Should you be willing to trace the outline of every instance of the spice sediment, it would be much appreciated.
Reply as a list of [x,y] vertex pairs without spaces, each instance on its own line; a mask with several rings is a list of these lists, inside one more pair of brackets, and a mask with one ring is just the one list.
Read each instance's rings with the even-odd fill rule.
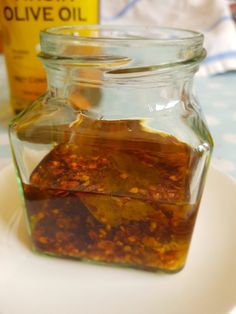
[[81,145],[85,140],[83,136],[77,137],[75,142],[58,144],[41,162],[32,173],[29,184],[23,184],[25,201],[30,223],[34,245],[39,251],[57,256],[72,257],[131,266],[148,269],[162,269],[168,271],[175,271],[181,269],[184,265],[189,246],[197,212],[198,204],[192,204],[189,188],[191,177],[194,171],[192,166],[196,161],[195,153],[190,147],[172,137],[160,134],[155,134],[155,142],[140,141],[136,143],[128,140],[111,140],[86,137],[86,145]]

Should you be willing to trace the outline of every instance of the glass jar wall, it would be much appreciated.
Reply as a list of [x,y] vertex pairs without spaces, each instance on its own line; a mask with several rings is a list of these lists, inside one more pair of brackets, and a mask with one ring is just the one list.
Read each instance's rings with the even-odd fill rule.
[[198,104],[192,93],[193,77],[205,55],[203,47],[203,36],[199,33],[175,29],[140,27],[136,28],[94,26],[90,27],[75,27],[52,28],[41,33],[41,58],[47,71],[48,79],[48,92],[35,102],[12,122],[10,128],[10,140],[24,202],[33,249],[44,254],[153,270],[172,272],[182,269],[185,264],[204,184],[213,144]]

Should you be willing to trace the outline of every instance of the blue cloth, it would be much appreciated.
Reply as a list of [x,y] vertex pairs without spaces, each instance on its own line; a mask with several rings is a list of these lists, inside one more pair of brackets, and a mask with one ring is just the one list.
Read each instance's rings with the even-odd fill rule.
[[195,81],[195,89],[206,119],[214,141],[214,150],[212,164],[217,168],[236,179],[236,92],[235,88],[236,84],[236,72],[229,72],[224,74],[203,78],[197,78]]

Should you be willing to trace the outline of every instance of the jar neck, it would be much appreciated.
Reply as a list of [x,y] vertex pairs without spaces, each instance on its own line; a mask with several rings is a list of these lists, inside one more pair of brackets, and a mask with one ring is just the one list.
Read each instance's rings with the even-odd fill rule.
[[47,65],[46,67],[48,84],[48,91],[52,97],[67,98],[70,96],[71,91],[80,87],[86,88],[93,88],[97,89],[106,88],[115,88],[120,89],[125,87],[131,89],[138,89],[141,87],[147,89],[154,88],[178,90],[181,93],[182,88],[187,86],[191,87],[193,77],[197,69],[197,67],[185,69],[181,71],[172,71],[155,74],[151,73],[134,77],[125,77],[106,75],[109,72],[96,68],[83,67],[83,68],[53,67]]
[[67,90],[74,86],[78,84],[85,83],[93,85],[103,85],[103,76],[105,69],[100,67],[92,66],[84,62],[81,66],[78,66],[77,61],[73,61],[68,64],[63,63],[64,60],[59,58],[55,63],[55,60],[41,58],[44,64],[46,70],[48,87],[49,92],[54,95],[58,97],[67,97]]
[[[73,106],[76,110],[83,111],[88,111],[96,119],[103,117],[108,117],[112,114],[121,119],[128,118],[132,118],[134,111],[139,115],[144,116],[148,113],[148,117],[153,112],[168,109],[172,110],[173,107],[181,103],[185,104],[191,102],[192,92],[192,84],[193,74],[179,77],[173,73],[169,73],[169,78],[158,76],[158,84],[153,77],[140,78],[139,80],[123,82],[115,82],[111,80],[100,80],[104,72],[94,69],[77,69],[76,71],[72,69],[63,69],[47,68],[48,75],[49,93],[52,98],[56,98],[65,99],[66,103]],[[127,115],[127,112],[132,112],[131,116]]]

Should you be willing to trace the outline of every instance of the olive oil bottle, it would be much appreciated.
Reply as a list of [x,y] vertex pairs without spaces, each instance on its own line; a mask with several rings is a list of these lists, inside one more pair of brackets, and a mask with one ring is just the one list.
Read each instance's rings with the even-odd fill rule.
[[0,20],[3,36],[4,46],[4,50],[8,72],[11,102],[14,111],[17,113],[24,109],[38,97],[46,91],[46,75],[41,63],[37,58],[37,54],[39,50],[39,34],[40,30],[53,26],[66,25],[75,25],[98,24],[99,20],[99,0],[29,0],[0,0]]

